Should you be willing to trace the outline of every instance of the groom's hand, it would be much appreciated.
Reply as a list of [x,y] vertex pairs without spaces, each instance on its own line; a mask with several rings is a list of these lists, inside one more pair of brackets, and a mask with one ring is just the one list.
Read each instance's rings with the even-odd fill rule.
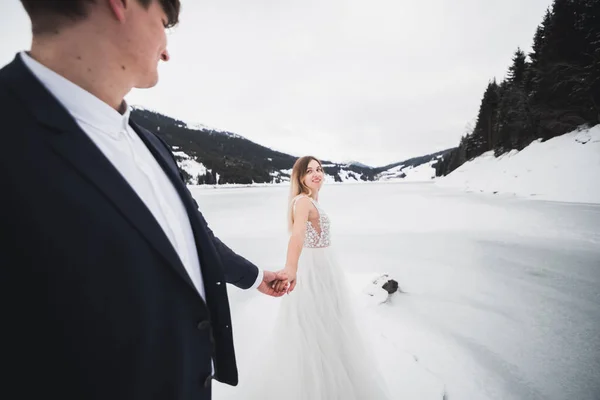
[[286,267],[286,268],[278,273],[286,277],[285,281],[281,280],[274,283],[274,288],[277,292],[282,291],[289,294],[293,291],[296,285],[297,280],[296,279],[296,268]]
[[283,296],[286,292],[286,290],[279,289],[279,285],[276,285],[276,283],[281,282],[287,283],[287,276],[281,272],[274,272],[264,270],[263,280],[260,284],[257,289],[262,293],[271,296],[275,297],[279,297]]

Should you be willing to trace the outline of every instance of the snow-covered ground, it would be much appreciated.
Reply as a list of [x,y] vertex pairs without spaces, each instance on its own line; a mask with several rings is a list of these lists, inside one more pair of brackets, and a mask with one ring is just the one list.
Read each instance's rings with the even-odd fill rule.
[[446,177],[436,180],[439,186],[460,188],[469,191],[505,194],[559,201],[594,203],[600,203],[600,124],[590,129],[572,132],[549,140],[543,143],[538,140],[519,152],[514,150],[495,159],[493,152],[488,152],[477,158],[464,164]]
[[[429,184],[411,183],[371,183],[359,185],[329,185],[322,190],[320,202],[331,217],[334,246],[352,284],[356,309],[362,325],[368,329],[371,344],[395,399],[441,400],[445,392],[447,399],[597,399],[600,391],[600,205],[563,203],[466,193]],[[231,189],[191,189],[214,232],[234,249],[265,269],[277,270],[283,267],[287,240],[285,225],[287,186]],[[258,343],[268,337],[268,328],[277,311],[278,300],[227,285],[231,298],[235,338],[242,383],[234,388],[219,384],[215,386],[215,400],[244,399],[243,381],[253,362],[249,358]],[[388,303],[379,304],[383,297],[365,295],[373,279],[385,272],[398,281],[403,293],[396,293]]]

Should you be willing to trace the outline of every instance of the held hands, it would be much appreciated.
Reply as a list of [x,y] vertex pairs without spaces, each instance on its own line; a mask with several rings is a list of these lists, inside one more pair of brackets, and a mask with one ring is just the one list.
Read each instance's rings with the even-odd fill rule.
[[263,281],[258,287],[259,291],[264,294],[275,297],[280,297],[287,293],[291,293],[294,289],[296,285],[296,268],[287,267],[279,272],[268,271],[264,271]]
[[287,292],[277,284],[283,282],[287,287],[288,281],[287,275],[283,273],[284,271],[275,272],[264,270],[263,280],[260,284],[257,289],[262,293],[270,296],[277,297],[281,297]]
[[286,280],[280,280],[273,283],[273,287],[275,291],[280,292],[278,291],[283,291],[283,293],[291,293],[294,289],[296,285],[297,279],[296,273],[297,273],[296,268],[290,267],[286,267],[285,269],[279,272],[281,275],[286,277]]

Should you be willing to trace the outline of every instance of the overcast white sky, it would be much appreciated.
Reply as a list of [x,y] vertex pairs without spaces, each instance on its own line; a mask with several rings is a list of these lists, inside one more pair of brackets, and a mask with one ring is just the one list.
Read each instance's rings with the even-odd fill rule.
[[[169,34],[171,61],[160,66],[161,80],[154,89],[133,91],[127,98],[129,103],[144,106],[191,123],[199,123],[237,133],[263,145],[295,155],[309,154],[338,162],[354,160],[377,166],[433,152],[457,145],[467,123],[476,116],[484,89],[491,78],[503,79],[517,46],[529,52],[535,30],[552,0],[182,0],[181,24]],[[18,51],[29,48],[31,38],[29,21],[18,0],[2,0],[0,6],[1,23],[0,66],[10,62]]]

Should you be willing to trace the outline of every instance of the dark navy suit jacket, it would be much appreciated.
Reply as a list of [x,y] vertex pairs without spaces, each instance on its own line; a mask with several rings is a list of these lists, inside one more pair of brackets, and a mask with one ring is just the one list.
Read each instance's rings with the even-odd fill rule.
[[235,385],[238,381],[226,282],[245,289],[251,287],[257,278],[257,267],[231,250],[213,235],[182,179],[170,149],[159,137],[131,122],[132,126],[164,170],[183,201],[193,229],[206,291],[205,301],[197,293],[176,252],[149,210],[126,181],[80,128],[71,116],[18,58],[0,70],[0,231],[0,360],[3,372],[0,387],[0,398],[26,399],[50,396],[62,399],[136,399],[210,399],[211,357],[214,361],[216,380]]

